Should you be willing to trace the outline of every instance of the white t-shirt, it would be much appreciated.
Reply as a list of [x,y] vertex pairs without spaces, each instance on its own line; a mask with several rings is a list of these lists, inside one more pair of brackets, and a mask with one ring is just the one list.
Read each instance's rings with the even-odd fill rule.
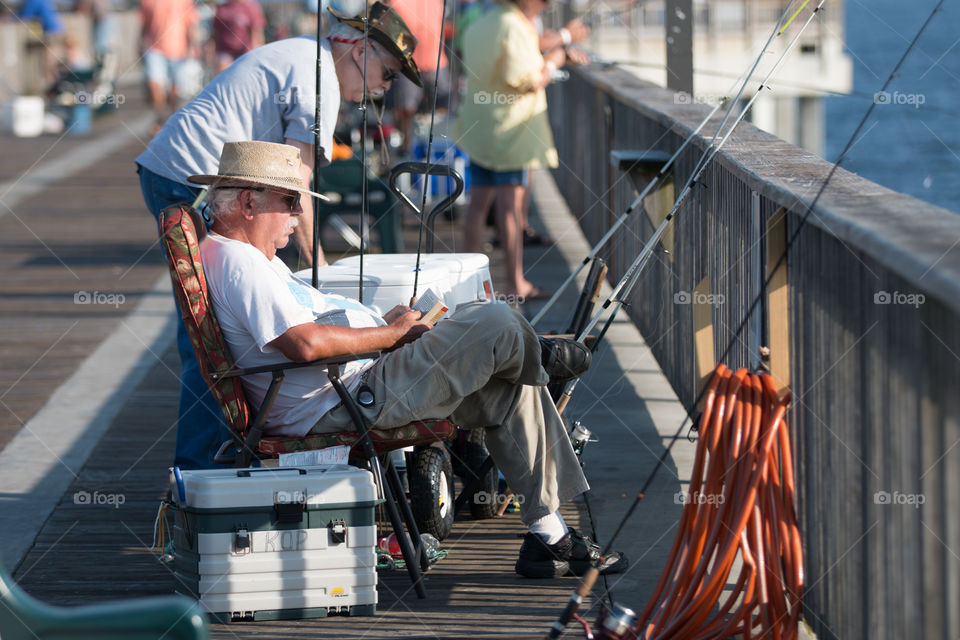
[[[270,260],[255,246],[210,232],[201,243],[200,250],[213,308],[236,365],[245,368],[290,361],[281,352],[267,345],[294,326],[310,322],[359,328],[382,326],[387,324],[379,314],[357,301],[337,295],[321,293],[293,275],[287,266],[277,257]],[[287,370],[264,430],[271,435],[303,436],[328,411],[340,401],[322,366]],[[269,372],[241,378],[249,401],[256,407],[263,400],[271,380]],[[372,360],[351,362],[343,367],[343,380],[349,389],[359,384],[359,373],[373,364]]]
[[[317,41],[315,37],[304,36],[277,41],[255,49],[242,56],[212,80],[195,99],[175,113],[135,161],[152,172],[181,184],[188,184],[186,177],[193,175],[217,175],[222,146],[227,142],[254,140],[281,143],[288,138],[310,144],[314,143],[313,125],[315,121]],[[321,145],[327,162],[331,158],[334,132],[340,107],[341,95],[329,41],[323,38],[323,53],[321,57]]]

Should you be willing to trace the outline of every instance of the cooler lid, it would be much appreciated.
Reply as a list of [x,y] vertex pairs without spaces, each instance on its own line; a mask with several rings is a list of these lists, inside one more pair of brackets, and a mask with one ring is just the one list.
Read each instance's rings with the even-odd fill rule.
[[[393,256],[403,254],[377,254],[364,257],[364,287],[408,287],[412,290],[415,275],[414,264],[396,260]],[[334,264],[318,268],[318,288],[323,291],[324,288],[339,289],[350,287],[356,288],[359,278],[359,257],[353,263],[347,263],[342,260]],[[449,278],[449,269],[442,266],[421,263],[419,282],[428,286],[437,285],[442,288],[446,286]],[[312,270],[306,269],[294,274],[309,283],[312,278]]]
[[347,465],[324,465],[318,466],[230,469],[188,470],[170,469],[170,483],[173,502],[179,505],[201,509],[227,509],[261,507],[272,507],[276,504],[305,502],[307,508],[342,504],[373,503],[378,499],[372,473]]

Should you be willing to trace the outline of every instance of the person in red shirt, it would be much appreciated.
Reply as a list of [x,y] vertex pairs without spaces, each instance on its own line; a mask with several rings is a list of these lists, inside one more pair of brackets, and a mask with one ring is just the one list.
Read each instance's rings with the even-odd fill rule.
[[401,153],[405,154],[410,149],[413,117],[421,107],[428,109],[432,103],[435,80],[438,79],[437,94],[437,108],[442,109],[448,108],[451,89],[448,62],[445,52],[441,52],[438,67],[438,50],[442,42],[443,0],[388,0],[387,4],[393,7],[408,26],[419,43],[414,55],[414,60],[421,71],[423,86],[419,87],[401,77],[392,88],[394,114],[403,139]]
[[264,44],[264,30],[266,23],[263,11],[258,2],[251,0],[230,0],[225,3],[217,6],[213,22],[213,37],[217,59],[218,73],[224,70],[237,58],[249,51]]
[[142,38],[141,45],[142,58],[151,105],[156,116],[155,134],[169,115],[178,108],[183,89],[190,84],[188,62],[198,56],[196,33],[198,17],[192,0],[142,0],[141,5]]

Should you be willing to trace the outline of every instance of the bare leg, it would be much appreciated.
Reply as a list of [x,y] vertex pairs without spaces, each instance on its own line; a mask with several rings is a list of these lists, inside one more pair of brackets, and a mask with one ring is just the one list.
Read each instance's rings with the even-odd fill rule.
[[523,275],[523,254],[522,231],[520,220],[526,188],[522,186],[512,185],[505,185],[496,188],[497,192],[497,224],[502,246],[504,250],[507,282],[506,290],[508,294],[514,294],[522,296],[529,295],[534,287]]
[[167,92],[161,83],[153,81],[148,81],[147,85],[150,103],[155,116],[155,126],[157,130],[165,122],[167,115],[166,109],[167,99]]
[[466,252],[474,253],[482,251],[484,231],[486,227],[486,219],[487,213],[495,198],[496,192],[494,187],[487,187],[471,186],[471,199],[467,214],[464,221],[464,231],[465,237],[464,248]]

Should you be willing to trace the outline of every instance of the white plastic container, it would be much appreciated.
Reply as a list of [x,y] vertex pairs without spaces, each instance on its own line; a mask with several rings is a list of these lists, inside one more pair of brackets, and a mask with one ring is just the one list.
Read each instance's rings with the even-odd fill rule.
[[[364,256],[364,272],[363,303],[377,308],[381,313],[385,313],[397,305],[408,305],[413,292],[414,278],[414,264],[396,260],[392,256],[405,254],[379,254]],[[338,294],[354,299],[359,299],[359,259],[352,262],[343,263],[344,261],[318,268],[318,288],[321,292]],[[430,288],[446,301],[446,297],[450,290],[449,269],[440,265],[422,265],[417,285],[419,290]],[[294,274],[308,283],[312,280],[312,271],[307,269]]]
[[332,465],[294,468],[221,469],[180,472],[181,481],[171,469],[171,492],[176,514],[174,567],[179,591],[198,599],[203,609],[221,622],[325,617],[329,614],[375,615],[377,597],[375,507],[379,502],[371,473],[346,465]]
[[[443,299],[452,312],[460,304],[481,300],[494,300],[494,292],[489,269],[489,258],[481,253],[444,253],[440,254],[422,254],[420,262],[422,270],[426,271],[435,268],[442,268],[448,271],[448,285],[443,291],[433,288]],[[402,270],[412,271],[416,265],[416,254],[412,253],[402,254],[377,254],[364,257],[364,273],[379,274]],[[359,263],[359,255],[337,261],[334,266],[347,266],[358,269]],[[424,281],[422,277],[417,289],[422,289]]]
[[44,102],[42,98],[34,96],[22,96],[13,98],[4,104],[0,118],[3,130],[11,133],[17,137],[37,137],[43,133],[44,119]]

